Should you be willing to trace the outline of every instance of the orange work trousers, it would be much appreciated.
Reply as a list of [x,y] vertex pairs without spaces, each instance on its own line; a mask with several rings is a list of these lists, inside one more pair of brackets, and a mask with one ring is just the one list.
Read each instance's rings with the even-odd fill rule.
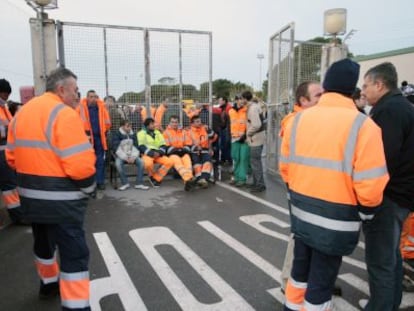
[[[166,156],[162,156],[155,158],[150,157],[146,155],[142,155],[142,158],[144,162],[144,168],[148,173],[148,175],[155,179],[157,182],[161,182],[164,177],[168,174],[168,172],[173,165],[173,161],[168,157]],[[156,163],[160,164],[160,166],[157,171],[154,172],[154,163]]]
[[403,228],[401,235],[400,247],[401,253],[403,259],[414,259],[414,212],[411,212],[407,218],[404,223]]
[[173,162],[174,167],[183,180],[185,182],[192,179],[193,177],[192,168],[192,164],[190,156],[186,154],[182,156],[181,157],[177,155],[170,155],[169,157]]

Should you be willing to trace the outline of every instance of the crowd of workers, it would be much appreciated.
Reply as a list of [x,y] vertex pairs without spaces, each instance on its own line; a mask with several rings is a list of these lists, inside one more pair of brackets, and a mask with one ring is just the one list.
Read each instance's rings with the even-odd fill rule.
[[[183,179],[185,191],[208,187],[214,161],[232,162],[233,172],[232,184],[237,187],[246,187],[248,173],[252,175],[251,192],[260,192],[266,189],[261,158],[265,137],[265,118],[262,110],[249,91],[243,92],[232,105],[223,97],[219,98],[218,106],[213,109],[213,121],[210,128],[208,111],[205,107],[184,111],[190,126],[183,127],[178,114],[169,110],[168,100],[148,112],[138,105],[128,115],[116,105],[113,96],[101,101],[93,89],[80,101],[76,75],[66,68],[58,68],[47,77],[46,93],[31,100],[13,117],[6,102],[11,92],[10,84],[5,79],[0,79],[0,185],[4,201],[13,222],[31,223],[34,240],[35,263],[41,282],[38,298],[44,299],[60,294],[63,310],[89,310],[89,252],[85,239],[83,225],[88,198],[96,196],[97,189],[105,190],[105,156],[112,156],[121,180],[120,192],[130,188],[125,164],[136,165],[136,189],[147,190],[143,177],[147,173],[152,187],[159,187],[172,168]],[[365,72],[362,90],[356,87],[359,75],[359,65],[348,59],[335,62],[328,70],[322,85],[312,80],[297,86],[295,110],[282,121],[280,135],[282,139],[279,169],[288,190],[292,234],[285,260],[281,283],[286,296],[285,310],[332,310],[331,298],[343,256],[351,254],[358,243],[361,224],[365,237],[365,252],[370,290],[370,300],[360,302],[363,310],[398,310],[404,290],[414,290],[414,213],[413,197],[414,177],[414,108],[410,101],[410,85],[406,82],[398,89],[397,72],[391,62],[378,65]],[[367,116],[366,103],[372,107]],[[58,265],[57,247],[61,258]]]

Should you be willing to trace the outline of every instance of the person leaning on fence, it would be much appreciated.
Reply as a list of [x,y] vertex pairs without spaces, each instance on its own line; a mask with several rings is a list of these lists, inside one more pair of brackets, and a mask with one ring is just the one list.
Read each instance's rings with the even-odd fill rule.
[[[159,130],[155,129],[155,122],[153,118],[147,118],[144,122],[144,128],[137,133],[139,148],[142,155],[142,158],[144,162],[144,166],[150,177],[151,184],[155,187],[159,187],[163,179],[168,173],[170,169],[173,165],[173,161],[166,156],[166,147],[164,138],[162,134]],[[154,163],[161,164],[157,171],[154,172]]]
[[138,145],[137,138],[136,134],[132,130],[130,122],[127,120],[121,120],[120,127],[116,133],[113,133],[112,140],[112,146],[115,153],[115,165],[120,176],[122,185],[117,190],[123,191],[131,187],[129,183],[125,171],[125,164],[135,164],[137,169],[135,189],[147,190],[150,188],[143,184],[143,176],[144,166],[143,161],[140,157],[140,153],[138,149]]
[[365,237],[365,254],[370,292],[370,297],[365,310],[397,310],[400,304],[402,296],[402,261],[399,246],[400,237],[403,223],[410,211],[414,210],[414,107],[401,93],[398,89],[398,76],[394,65],[390,63],[383,63],[369,69],[365,75],[362,92],[369,104],[373,106],[370,115],[372,119],[381,129],[387,165],[390,176],[390,180],[385,188],[384,201],[381,208],[372,221],[363,224],[363,230]]
[[[90,310],[89,299],[90,295],[88,266],[89,252],[83,227],[84,220],[89,196],[96,196],[95,167],[95,153],[84,131],[81,119],[74,109],[78,104],[76,76],[69,69],[59,68],[48,74],[46,85],[46,93],[27,102],[11,122],[8,132],[8,142],[6,153],[8,164],[17,171],[18,179],[18,189],[24,210],[24,218],[32,222],[32,232],[34,239],[35,262],[40,280],[39,299],[45,299],[56,296],[60,292],[62,310]],[[57,261],[57,249],[60,256],[60,265]]]
[[212,166],[210,150],[211,150],[211,143],[218,138],[217,137],[213,130],[209,129],[206,125],[202,124],[200,116],[193,116],[191,119],[191,124],[190,129],[187,131],[191,141],[191,159],[193,166],[194,174],[196,178],[196,184],[203,188],[208,188],[208,182],[211,177]]
[[361,219],[372,219],[383,198],[383,190],[389,179],[386,168],[385,159],[380,129],[370,118],[358,112],[351,98],[359,76],[359,64],[347,59],[333,63],[326,73],[323,85],[325,91],[316,106],[298,113],[285,130],[281,145],[281,153],[279,167],[282,177],[288,187],[290,202],[291,228],[295,239],[293,267],[286,288],[286,298],[284,310],[332,310],[331,295],[342,260],[342,256],[351,254],[358,243],[361,224]]
[[94,90],[89,90],[87,93],[87,97],[82,99],[77,109],[83,122],[85,133],[90,139],[95,151],[96,159],[96,176],[98,189],[103,190],[105,189],[105,153],[108,149],[107,138],[107,132],[111,127],[111,123],[109,115],[104,103],[98,96]]
[[191,140],[188,134],[179,124],[179,118],[175,115],[170,116],[169,124],[163,134],[167,148],[167,156],[173,161],[175,170],[180,175],[184,182],[184,187],[185,191],[189,191],[193,190],[195,185],[195,181],[192,170],[192,164],[190,154],[191,151],[189,146],[191,146]]

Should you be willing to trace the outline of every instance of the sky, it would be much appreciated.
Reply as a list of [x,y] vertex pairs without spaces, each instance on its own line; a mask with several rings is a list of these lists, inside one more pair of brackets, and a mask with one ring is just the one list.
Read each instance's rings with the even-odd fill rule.
[[[58,0],[58,9],[48,11],[49,17],[60,21],[143,27],[211,31],[213,36],[213,79],[224,78],[234,82],[241,81],[258,89],[259,81],[265,80],[270,36],[290,22],[295,22],[295,40],[306,40],[323,35],[323,14],[325,10],[335,8],[347,8],[347,31],[355,29],[355,34],[347,41],[350,51],[355,55],[365,55],[414,46],[414,20],[412,16],[414,5],[413,0],[349,0],[345,1],[327,0],[195,0],[149,0],[145,1],[133,0]],[[35,12],[26,4],[25,0],[0,0],[0,78],[5,78],[9,80],[14,90],[10,99],[21,100],[18,91],[20,86],[33,85],[32,63],[29,18],[35,16]],[[261,70],[257,54],[264,54]]]

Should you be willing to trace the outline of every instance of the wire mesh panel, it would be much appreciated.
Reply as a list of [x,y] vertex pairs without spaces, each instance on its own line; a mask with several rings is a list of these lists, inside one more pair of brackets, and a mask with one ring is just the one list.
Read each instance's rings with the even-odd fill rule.
[[267,163],[266,167],[268,172],[277,173],[278,169],[278,162],[280,142],[279,138],[280,124],[284,116],[288,113],[290,104],[293,97],[293,67],[294,55],[293,51],[294,29],[294,24],[291,23],[279,31],[270,38],[269,47],[269,65],[268,108],[268,121],[267,136],[266,157]]
[[[211,123],[211,81],[212,77],[211,38],[211,32],[157,29],[63,22],[58,22],[60,29],[58,35],[60,64],[74,71],[79,77],[78,82],[82,96],[86,95],[87,90],[92,89],[96,91],[101,98],[111,95],[115,97],[115,105],[112,109],[111,117],[119,119],[125,118],[130,119],[134,129],[140,129],[145,118],[150,116],[155,117],[157,111],[162,114],[160,128],[166,128],[170,115],[178,115],[185,126],[189,125],[189,116],[195,111],[201,115],[207,125]],[[116,120],[112,120],[114,125],[120,125]],[[208,115],[203,118],[205,110]],[[158,109],[162,106],[167,109]],[[185,109],[182,102],[186,103]]]
[[280,150],[280,140],[279,135],[281,122],[286,115],[292,111],[295,99],[294,94],[297,86],[306,81],[320,81],[322,50],[323,44],[315,42],[294,40],[294,25],[292,22],[270,38],[269,47],[269,81],[268,124],[267,147],[267,170],[272,173],[278,173],[278,161]]

